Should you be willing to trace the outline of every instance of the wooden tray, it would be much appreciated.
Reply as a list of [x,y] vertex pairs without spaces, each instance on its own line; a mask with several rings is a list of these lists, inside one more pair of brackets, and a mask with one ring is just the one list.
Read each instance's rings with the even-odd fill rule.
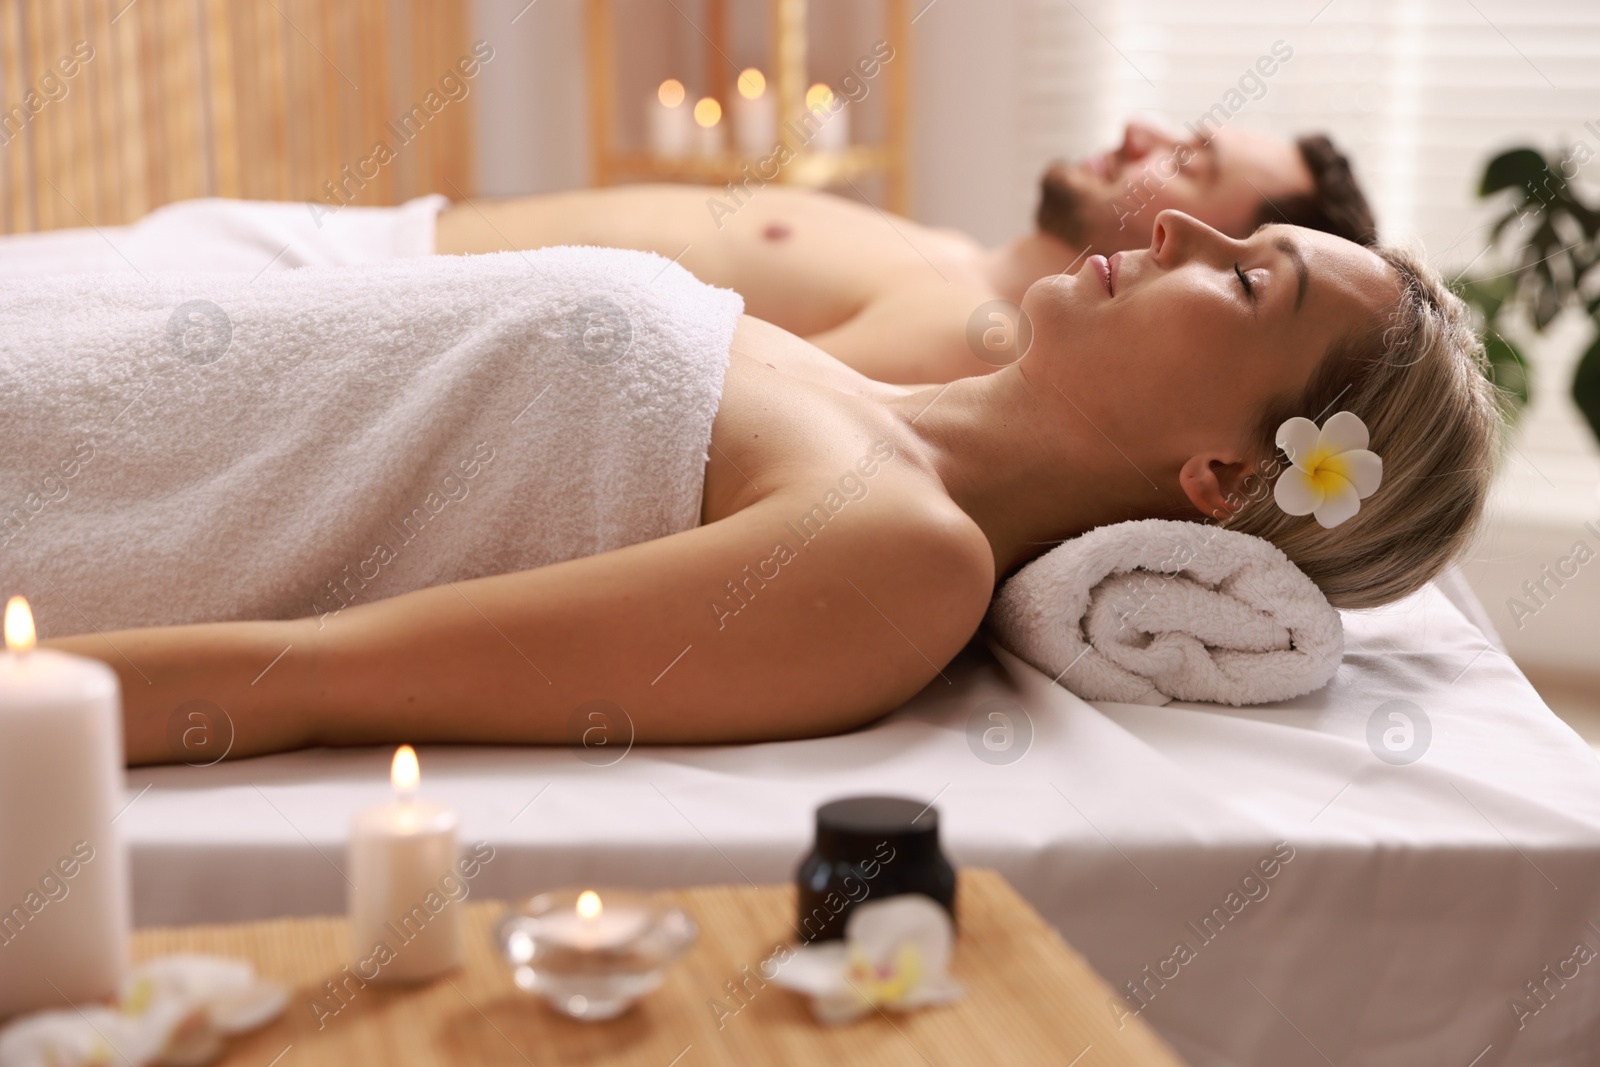
[[[804,998],[772,984],[758,985],[757,965],[792,936],[793,888],[713,886],[660,894],[690,911],[701,927],[700,940],[671,970],[664,986],[617,1019],[593,1024],[566,1019],[515,987],[489,936],[505,904],[466,904],[467,963],[462,970],[420,987],[347,986],[342,1002],[324,987],[349,959],[343,918],[293,919],[223,926],[145,929],[134,935],[135,959],[188,950],[248,958],[266,976],[291,986],[290,1006],[273,1025],[234,1040],[224,1061],[229,1067],[313,1067],[317,1065],[639,1065],[643,1067],[746,1067],[758,1064],[802,1067],[972,1067],[982,1065],[1073,1067],[1182,1067],[1182,1063],[1140,1019],[1124,1016],[1120,1028],[1110,1004],[1120,999],[995,872],[968,869],[959,876],[960,931],[952,970],[967,992],[956,1004],[908,1013],[877,1013],[839,1028],[817,1025]],[[744,982],[743,967],[756,976],[736,1000],[727,984]]]

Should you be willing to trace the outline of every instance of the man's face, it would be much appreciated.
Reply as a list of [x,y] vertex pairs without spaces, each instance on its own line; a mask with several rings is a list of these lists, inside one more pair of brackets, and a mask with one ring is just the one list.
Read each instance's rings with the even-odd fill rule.
[[1296,145],[1257,131],[1227,127],[1184,137],[1152,124],[1137,120],[1127,123],[1121,146],[1073,163],[1059,161],[1049,166],[1041,182],[1040,229],[1074,246],[1105,254],[1148,246],[1156,213],[1169,208],[1179,210],[1230,236],[1245,237],[1255,226],[1264,200],[1314,192],[1313,178]]

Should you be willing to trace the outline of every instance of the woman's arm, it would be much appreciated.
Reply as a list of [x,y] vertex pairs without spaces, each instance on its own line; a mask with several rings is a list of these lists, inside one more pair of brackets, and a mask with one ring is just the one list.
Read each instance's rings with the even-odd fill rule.
[[[129,764],[215,761],[226,750],[235,757],[299,748],[312,743],[311,722],[285,693],[303,687],[306,668],[319,640],[314,618],[305,620],[213,623],[90,633],[41,641],[40,645],[103,661],[118,674],[123,697],[125,750]],[[214,713],[220,707],[227,719]]]
[[816,502],[800,491],[777,492],[726,519],[662,539],[530,571],[430,588],[347,609],[320,628],[317,619],[157,628],[50,642],[109,662],[123,677],[128,760],[139,764],[190,758],[168,746],[168,719],[186,700],[207,699],[225,710],[236,732],[232,755],[253,755],[306,745],[417,742],[566,743],[574,710],[590,700],[609,700],[627,711],[639,743],[717,743],[815,735],[847,729],[894,708],[927,683],[976,630],[992,592],[992,562],[985,538],[953,504],[887,484],[836,514],[804,545],[794,531]]

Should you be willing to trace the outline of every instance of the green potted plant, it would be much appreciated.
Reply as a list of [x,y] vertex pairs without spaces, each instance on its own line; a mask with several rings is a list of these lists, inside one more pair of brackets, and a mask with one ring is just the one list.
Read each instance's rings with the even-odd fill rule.
[[1519,348],[1505,337],[1505,325],[1518,318],[1540,334],[1566,309],[1580,306],[1595,325],[1594,335],[1579,361],[1571,394],[1596,436],[1600,440],[1600,269],[1600,211],[1584,202],[1571,180],[1594,153],[1582,143],[1563,158],[1546,159],[1536,150],[1524,147],[1502,152],[1487,163],[1478,192],[1484,198],[1505,194],[1510,207],[1493,225],[1487,254],[1453,282],[1454,290],[1481,313],[1485,330],[1485,341],[1495,380],[1525,406],[1529,396],[1526,360]]

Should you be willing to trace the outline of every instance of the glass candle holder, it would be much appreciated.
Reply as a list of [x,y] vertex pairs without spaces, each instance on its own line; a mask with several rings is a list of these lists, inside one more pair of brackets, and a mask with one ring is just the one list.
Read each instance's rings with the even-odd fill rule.
[[497,927],[496,939],[518,987],[543,998],[555,1010],[576,1019],[595,1021],[613,1018],[627,1009],[635,1000],[660,986],[667,967],[694,943],[699,929],[691,917],[680,908],[662,905],[642,895],[618,890],[604,892],[565,890],[537,895],[516,906]]

